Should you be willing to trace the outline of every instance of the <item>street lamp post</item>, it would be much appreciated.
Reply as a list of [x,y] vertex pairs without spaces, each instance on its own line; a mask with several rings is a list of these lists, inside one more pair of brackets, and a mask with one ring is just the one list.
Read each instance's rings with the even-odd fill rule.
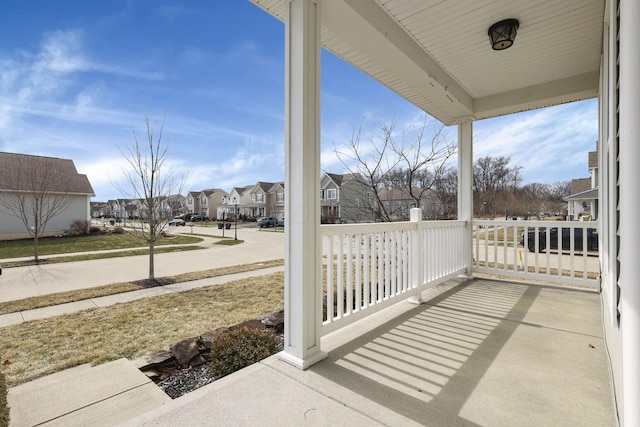
[[234,218],[235,227],[234,225],[235,232],[235,240],[237,240],[237,217],[238,215],[237,204],[238,203],[234,204],[235,213]]

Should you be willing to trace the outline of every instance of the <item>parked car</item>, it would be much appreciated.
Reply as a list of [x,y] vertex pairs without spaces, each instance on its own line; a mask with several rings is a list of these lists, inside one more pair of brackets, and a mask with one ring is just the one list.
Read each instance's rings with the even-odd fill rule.
[[199,222],[203,221],[203,217],[199,215],[192,215],[190,219],[191,222]]
[[[596,229],[592,228],[587,228],[586,251],[598,251],[598,233]],[[584,228],[575,228],[573,232],[574,250],[579,251],[583,251],[583,242]],[[561,241],[562,249],[570,249],[571,245],[571,228],[563,227],[561,230]],[[538,229],[538,246],[537,251],[541,252],[546,249],[547,239],[547,228],[542,227]],[[549,249],[559,249],[558,238],[558,227],[549,228]],[[535,229],[531,228],[527,234],[527,247],[530,252],[536,252],[536,236]],[[522,231],[520,244],[524,246],[525,242],[524,233]]]
[[174,218],[168,222],[169,225],[180,226],[185,226],[185,222],[183,219],[179,218],[175,217],[177,218]]
[[272,217],[260,217],[257,222],[260,227],[260,228],[267,227],[272,227],[276,225],[276,219]]
[[284,218],[279,218],[277,221],[277,226],[284,227],[285,223],[285,222]]

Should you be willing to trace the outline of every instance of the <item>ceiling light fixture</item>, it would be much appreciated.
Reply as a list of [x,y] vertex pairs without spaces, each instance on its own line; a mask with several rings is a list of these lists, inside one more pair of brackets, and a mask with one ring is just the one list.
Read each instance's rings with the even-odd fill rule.
[[489,28],[488,32],[493,50],[503,50],[508,48],[513,45],[519,26],[519,21],[516,19],[505,19],[494,24]]

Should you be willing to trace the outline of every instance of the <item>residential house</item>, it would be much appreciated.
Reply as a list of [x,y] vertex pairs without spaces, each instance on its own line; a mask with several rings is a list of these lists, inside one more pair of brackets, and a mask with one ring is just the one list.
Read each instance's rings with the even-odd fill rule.
[[325,173],[320,181],[320,197],[321,221],[324,223],[343,223],[374,222],[379,216],[378,208],[375,201],[376,200],[370,188],[362,182],[362,177],[358,174],[343,174]]
[[284,182],[276,182],[268,191],[266,196],[270,199],[268,203],[271,208],[270,209],[269,216],[280,219],[284,219],[285,201],[285,186]]
[[160,205],[160,208],[163,213],[162,217],[167,218],[172,218],[186,213],[187,208],[186,205],[186,197],[182,195],[178,194],[174,194],[167,197],[163,199]]
[[94,218],[108,217],[108,213],[110,212],[109,204],[106,202],[90,202],[90,207],[91,217]]
[[[379,196],[388,217],[391,221],[409,220],[411,208],[419,207],[422,208],[423,219],[441,219],[444,214],[444,207],[434,191],[429,190],[423,191],[420,189],[414,189],[415,198],[409,197],[407,190],[396,188],[384,188],[379,190]],[[416,198],[419,198],[419,203],[416,202]]]
[[250,190],[253,190],[254,185],[250,185],[243,187],[234,187],[228,195],[222,197],[222,201],[217,208],[217,214],[219,219],[227,218],[234,219],[239,216],[255,217],[254,212],[254,208],[249,208],[245,209],[245,205],[251,205],[251,197]]
[[[331,0],[252,0],[257,6],[285,23],[285,171],[287,220],[285,278],[285,343],[280,358],[303,370],[327,357],[321,342],[322,335],[335,328],[333,318],[326,324],[319,320],[322,309],[322,278],[319,269],[323,236],[334,226],[318,226],[323,205],[316,192],[320,190],[320,92],[320,50],[325,48],[444,124],[458,127],[458,209],[455,233],[447,234],[446,243],[456,249],[450,257],[457,262],[451,274],[461,269],[468,276],[480,267],[474,264],[473,239],[473,123],[479,120],[591,98],[599,98],[598,181],[599,274],[597,284],[602,304],[603,329],[610,358],[618,417],[621,425],[640,426],[640,298],[635,261],[640,258],[640,225],[636,214],[640,193],[635,186],[640,182],[640,145],[637,137],[640,125],[640,50],[636,47],[640,36],[640,6],[636,0],[566,0],[560,3],[511,0],[460,2]],[[379,236],[386,236],[385,231],[401,224],[375,224]],[[365,308],[349,314],[348,322],[364,316]],[[422,286],[421,276],[412,273],[415,286]],[[415,292],[418,303],[422,295],[417,287]]]
[[274,183],[264,182],[258,181],[249,191],[250,202],[243,206],[246,215],[256,218],[267,216],[272,210],[273,206],[273,202],[269,196],[268,198],[269,190],[273,187]]
[[563,199],[568,202],[568,207],[567,211],[569,220],[576,220],[581,219],[594,220],[598,218],[598,151],[588,152],[588,161],[589,171],[591,175],[589,178],[580,178],[571,180],[571,194]]
[[188,191],[186,198],[186,205],[187,213],[194,214],[199,214],[201,210],[201,194],[200,196],[201,191]]
[[[29,235],[21,218],[6,209],[9,204],[15,204],[15,196],[26,195],[27,204],[29,199],[29,193],[41,193],[44,203],[65,199],[64,208],[56,215],[49,220],[44,235],[50,235],[59,234],[68,228],[74,220],[90,220],[91,216],[90,207],[90,200],[94,193],[91,185],[86,175],[78,173],[72,160],[59,158],[0,152],[0,240],[26,237]],[[46,181],[52,184],[50,188],[30,188],[28,182]]]
[[228,194],[227,192],[219,188],[212,189],[202,190],[206,197],[206,211],[203,207],[201,215],[213,219],[219,218],[217,210],[218,206],[222,203],[224,199]]

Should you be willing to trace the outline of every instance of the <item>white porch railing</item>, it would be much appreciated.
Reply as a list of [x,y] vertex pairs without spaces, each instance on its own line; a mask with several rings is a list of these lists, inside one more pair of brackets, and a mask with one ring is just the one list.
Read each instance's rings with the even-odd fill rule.
[[390,223],[335,225],[322,225],[321,230],[323,245],[323,293],[322,306],[323,320],[321,331],[323,335],[369,315],[403,298],[415,296],[428,287],[434,286],[460,274],[465,271],[462,243],[466,227],[464,221],[414,221]]
[[597,244],[597,222],[575,221],[513,221],[473,220],[473,271],[483,273],[522,279],[530,279],[588,287],[598,289],[599,285],[599,268]]

